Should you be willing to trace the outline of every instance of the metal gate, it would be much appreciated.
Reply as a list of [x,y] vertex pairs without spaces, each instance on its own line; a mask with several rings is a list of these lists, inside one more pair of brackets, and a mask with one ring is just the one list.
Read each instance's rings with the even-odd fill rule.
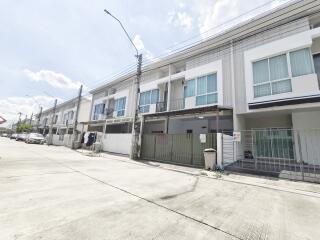
[[204,165],[204,161],[203,150],[206,148],[212,148],[216,149],[216,134],[212,133],[208,134],[205,134],[205,143],[201,143],[199,134],[149,134],[143,135],[142,140],[142,144],[141,155],[143,159],[152,160],[177,164],[184,165],[203,167]]
[[223,137],[223,165],[226,170],[241,171],[246,171],[261,174],[265,174],[295,180],[318,182],[320,183],[320,129],[304,130],[298,130],[274,128],[262,129],[246,131],[241,131],[241,142],[235,142],[224,134]]

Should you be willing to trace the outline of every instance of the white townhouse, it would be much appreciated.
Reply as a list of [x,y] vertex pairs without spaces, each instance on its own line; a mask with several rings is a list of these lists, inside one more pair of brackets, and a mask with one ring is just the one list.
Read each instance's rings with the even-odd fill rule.
[[[320,68],[320,2],[309,0],[302,1],[297,0],[243,22],[205,41],[162,59],[143,68],[143,74],[140,85],[139,106],[139,118],[143,123],[143,134],[194,134],[225,133],[258,130],[286,130],[278,140],[285,140],[287,146],[281,145],[282,151],[286,152],[288,159],[297,158],[296,147],[297,141],[288,141],[292,136],[292,131],[300,129],[320,129],[320,92],[319,88]],[[93,97],[88,130],[110,133],[130,133],[132,129],[132,119],[134,112],[132,101],[134,96],[133,87],[135,72],[109,82],[91,91]],[[261,143],[254,143],[260,150],[252,149],[247,154],[257,156],[262,154],[267,157],[280,158],[274,152],[278,145],[274,143],[268,143],[273,149],[261,153]],[[243,146],[239,148],[243,155],[246,150]]]
[[[64,135],[71,135],[73,132],[76,110],[77,112],[77,104],[78,98],[74,98],[64,102],[57,105],[54,112],[54,108],[46,109],[48,110],[43,111],[40,117],[39,132],[44,134],[48,134],[52,123],[53,140],[53,144],[58,145],[63,145]],[[86,131],[87,126],[83,123],[88,121],[90,117],[91,97],[86,96],[81,98],[78,118],[77,131],[80,132]]]

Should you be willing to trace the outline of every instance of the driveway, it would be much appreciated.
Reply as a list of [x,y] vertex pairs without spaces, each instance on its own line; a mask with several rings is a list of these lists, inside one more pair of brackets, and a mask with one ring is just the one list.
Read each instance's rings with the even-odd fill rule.
[[63,147],[39,145],[30,145],[0,137],[0,239],[27,239],[31,240],[42,239],[64,239],[71,240],[94,239],[98,240],[109,239],[125,240],[130,239],[161,239],[165,240],[176,239],[253,239],[320,239],[320,185],[263,179],[257,179],[239,176],[226,176],[216,179],[202,175],[200,170],[175,167],[153,163],[132,161],[124,157],[109,155],[102,157],[91,157]]

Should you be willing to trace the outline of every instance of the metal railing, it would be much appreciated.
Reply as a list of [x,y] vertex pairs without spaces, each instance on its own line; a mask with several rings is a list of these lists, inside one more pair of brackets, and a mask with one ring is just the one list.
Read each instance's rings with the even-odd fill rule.
[[163,102],[165,101],[161,102],[157,102],[156,105],[156,112],[165,112],[167,109],[167,102]]
[[[297,180],[320,182],[320,129],[303,130],[283,129],[276,129],[272,128],[268,129],[241,131],[241,142],[232,142],[233,148],[233,161],[228,160],[226,166],[231,169],[246,169],[255,172],[268,173],[275,176]],[[228,141],[224,140],[223,144],[229,148],[223,148],[224,154],[225,156],[230,149]],[[225,136],[225,140],[229,137]]]

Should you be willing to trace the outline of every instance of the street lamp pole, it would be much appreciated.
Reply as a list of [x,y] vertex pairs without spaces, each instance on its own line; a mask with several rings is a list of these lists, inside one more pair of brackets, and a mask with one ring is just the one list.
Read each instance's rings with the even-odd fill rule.
[[142,54],[139,54],[139,52],[126,30],[119,19],[117,18],[108,11],[105,8],[104,12],[113,18],[119,23],[126,35],[129,40],[135,49],[136,53],[135,58],[136,56],[137,62],[137,67],[136,78],[134,82],[134,103],[133,101],[134,107],[134,116],[132,122],[132,134],[131,149],[130,158],[133,159],[137,159],[139,150],[138,149],[139,136],[138,131],[138,126],[135,124],[137,123],[139,110],[138,105],[138,98],[140,91],[140,84],[141,76],[142,70],[141,72],[142,66]]

